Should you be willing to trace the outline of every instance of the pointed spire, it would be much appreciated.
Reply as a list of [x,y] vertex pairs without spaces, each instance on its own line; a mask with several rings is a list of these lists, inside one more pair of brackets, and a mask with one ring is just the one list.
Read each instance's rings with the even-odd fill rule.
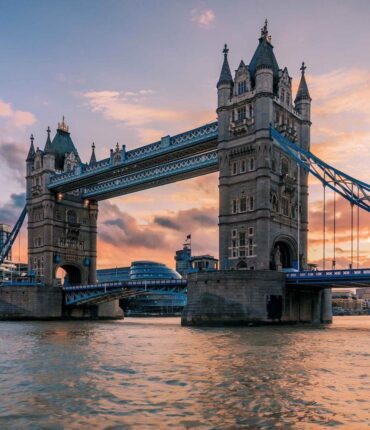
[[26,161],[32,161],[35,155],[34,142],[34,138],[33,134],[31,134],[30,139],[31,142],[30,147]]
[[49,125],[46,131],[47,131],[47,138],[46,143],[44,149],[44,153],[50,153],[52,152],[51,147],[50,131],[51,132]]
[[232,85],[233,81],[227,57],[229,50],[226,43],[224,46],[223,52],[224,56],[224,60],[219,80],[217,84],[217,87],[222,84],[228,84]]
[[266,17],[264,25],[261,29],[261,38],[262,38],[266,40],[268,39],[268,21]]
[[91,165],[96,163],[95,149],[95,145],[93,141],[91,148],[92,148],[92,151],[89,164]]
[[311,101],[311,99],[306,81],[305,76],[306,65],[303,61],[300,69],[301,71],[301,78],[297,93],[295,100],[295,102],[303,100],[307,100]]
[[274,54],[273,47],[271,43],[271,37],[268,33],[268,22],[266,18],[264,25],[261,29],[261,35],[259,39],[259,43],[255,52],[250,62],[249,67],[250,74],[252,79],[255,79],[256,71],[260,68],[268,68],[273,71],[274,81],[274,85],[276,85],[279,79],[279,67],[276,58]]

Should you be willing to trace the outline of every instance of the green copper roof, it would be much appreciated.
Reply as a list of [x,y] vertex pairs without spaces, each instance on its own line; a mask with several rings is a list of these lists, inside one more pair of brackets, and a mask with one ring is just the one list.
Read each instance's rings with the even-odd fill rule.
[[74,145],[69,132],[68,127],[65,125],[63,117],[63,122],[58,124],[57,132],[54,138],[50,143],[49,134],[45,147],[45,152],[50,153],[55,155],[55,168],[62,171],[64,164],[65,155],[73,152],[76,156],[79,161],[80,159],[78,153]]
[[252,79],[255,79],[255,75],[258,68],[263,67],[270,68],[273,72],[274,84],[278,83],[279,77],[279,67],[274,54],[272,45],[266,37],[261,37],[259,40],[259,44],[255,52],[249,65],[249,69]]

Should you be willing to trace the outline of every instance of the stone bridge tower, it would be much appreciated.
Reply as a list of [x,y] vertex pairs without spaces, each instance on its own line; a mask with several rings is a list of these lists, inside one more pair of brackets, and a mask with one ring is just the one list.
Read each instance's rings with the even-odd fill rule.
[[280,69],[276,60],[265,21],[256,50],[248,66],[241,60],[233,78],[228,63],[228,50],[225,44],[224,60],[218,84],[219,157],[220,165],[219,187],[220,205],[219,222],[220,270],[239,269],[259,269],[304,268],[307,262],[308,202],[307,179],[308,174],[296,165],[270,138],[269,128],[270,124],[289,139],[306,149],[310,147],[310,105],[311,101],[304,75],[305,67],[301,67],[302,75],[300,84],[294,103],[292,96],[292,79],[289,75],[287,68]]
[[56,272],[60,266],[66,271],[69,283],[91,283],[96,282],[96,257],[97,223],[98,208],[96,203],[82,200],[79,190],[63,194],[54,194],[48,190],[49,177],[57,171],[68,171],[81,164],[78,153],[71,138],[68,127],[65,123],[64,119],[58,126],[54,140],[50,140],[50,131],[48,127],[46,144],[43,150],[34,148],[34,140],[31,134],[31,144],[27,159],[27,192],[29,269],[48,286],[52,286],[55,282]]

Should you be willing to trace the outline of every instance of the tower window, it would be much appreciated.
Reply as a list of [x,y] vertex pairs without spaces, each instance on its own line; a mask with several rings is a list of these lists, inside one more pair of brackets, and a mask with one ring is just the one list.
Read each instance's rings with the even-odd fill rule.
[[232,174],[235,175],[239,172],[237,172],[238,167],[238,163],[237,162],[233,162],[232,167]]
[[246,110],[245,106],[242,106],[244,107],[238,108],[238,120],[242,120],[246,118]]
[[235,214],[237,213],[238,200],[237,199],[233,199],[232,202],[232,213]]
[[240,171],[241,173],[245,173],[246,171],[246,160],[241,160],[240,167]]
[[232,231],[232,237],[236,237],[237,233],[237,231],[238,230],[234,229]]
[[253,116],[253,109],[252,105],[249,105],[249,117],[252,118]]
[[254,209],[254,198],[252,195],[249,200],[249,207],[250,211],[253,211]]
[[249,236],[253,236],[254,234],[254,228],[253,227],[249,227],[248,230],[248,232]]
[[238,83],[238,93],[239,95],[243,94],[247,91],[246,80],[244,80]]
[[246,197],[242,197],[240,200],[240,212],[246,212],[247,210],[247,201]]
[[255,169],[255,162],[254,158],[251,158],[250,161],[250,169],[251,171]]
[[246,236],[245,232],[240,232],[239,235],[239,246],[244,247],[246,243]]

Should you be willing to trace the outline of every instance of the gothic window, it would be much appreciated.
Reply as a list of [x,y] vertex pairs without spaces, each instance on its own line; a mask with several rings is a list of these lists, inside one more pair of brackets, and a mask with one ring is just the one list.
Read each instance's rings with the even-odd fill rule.
[[238,83],[238,93],[239,95],[243,94],[247,91],[246,80],[244,80]]
[[240,232],[239,235],[239,246],[244,247],[246,243],[246,236],[245,232]]
[[278,200],[276,195],[274,194],[273,193],[272,200],[272,209],[273,211],[278,212]]
[[238,163],[237,162],[233,162],[232,167],[232,174],[235,175],[239,172],[237,172],[238,167]]
[[248,232],[249,236],[253,236],[254,234],[254,228],[253,227],[249,227],[248,230]]
[[250,161],[250,169],[252,172],[255,168],[255,162],[254,158],[251,158]]
[[289,216],[289,200],[285,197],[283,197],[281,201],[282,210],[282,214],[285,216]]
[[237,230],[233,229],[232,232],[232,237],[236,237],[237,233]]
[[75,211],[71,210],[69,210],[67,214],[67,220],[68,224],[76,224],[77,222],[77,216]]
[[240,108],[238,108],[238,120],[242,120],[246,118],[246,107],[244,106]]
[[249,207],[250,211],[253,211],[254,209],[254,198],[252,195],[249,200]]
[[240,167],[240,171],[241,173],[245,173],[246,171],[246,160],[241,160]]
[[242,197],[240,200],[240,212],[246,212],[247,210],[247,201],[246,197]]
[[233,199],[232,202],[232,213],[235,214],[237,213],[238,204],[238,200],[237,199]]
[[252,118],[253,116],[253,109],[252,105],[249,105],[249,118]]

